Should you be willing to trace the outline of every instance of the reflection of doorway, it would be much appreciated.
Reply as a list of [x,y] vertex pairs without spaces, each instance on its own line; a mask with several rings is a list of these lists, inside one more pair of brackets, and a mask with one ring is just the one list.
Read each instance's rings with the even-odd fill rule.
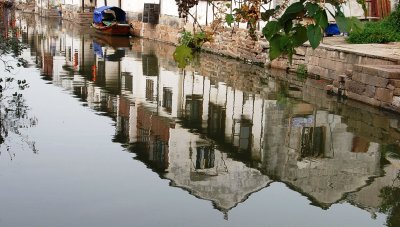
[[234,119],[234,124],[233,131],[232,136],[233,134],[233,145],[238,148],[239,151],[247,151],[251,149],[252,131],[252,124],[251,120],[247,119],[242,116],[241,119]]
[[301,136],[300,153],[302,158],[307,157],[323,157],[324,155],[324,143],[325,127],[319,126],[321,127],[303,127],[302,130]]
[[208,134],[212,137],[218,139],[223,139],[224,137],[225,128],[226,110],[224,107],[211,103],[209,103],[208,125]]
[[203,106],[202,107],[203,101],[203,99],[201,95],[187,95],[186,98],[184,116],[185,120],[187,120],[191,125],[192,126],[200,126],[202,122]]
[[150,79],[146,79],[146,89],[145,94],[146,100],[152,102],[154,99],[154,81]]
[[172,88],[166,87],[164,87],[163,90],[163,101],[162,105],[168,113],[171,113],[172,109],[172,97],[173,93],[172,92]]

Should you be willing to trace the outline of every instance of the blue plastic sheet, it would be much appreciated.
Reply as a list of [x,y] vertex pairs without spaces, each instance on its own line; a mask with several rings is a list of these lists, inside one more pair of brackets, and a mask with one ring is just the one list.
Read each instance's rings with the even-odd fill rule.
[[108,10],[112,10],[115,12],[116,20],[119,21],[126,21],[126,13],[120,8],[113,6],[104,6],[102,7],[97,8],[94,10],[93,19],[94,23],[101,23],[103,19],[104,11]]

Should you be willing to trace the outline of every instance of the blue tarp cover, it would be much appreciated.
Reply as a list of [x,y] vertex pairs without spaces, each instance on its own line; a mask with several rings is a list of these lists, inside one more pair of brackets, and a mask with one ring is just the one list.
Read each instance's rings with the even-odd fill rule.
[[97,8],[94,10],[93,19],[94,23],[101,23],[103,19],[104,11],[108,10],[112,10],[115,12],[116,20],[119,21],[126,21],[126,13],[120,8],[113,6],[104,6],[102,7]]
[[329,36],[336,35],[340,35],[341,32],[340,31],[338,26],[336,25],[338,24],[329,24],[327,28],[325,30],[326,35]]

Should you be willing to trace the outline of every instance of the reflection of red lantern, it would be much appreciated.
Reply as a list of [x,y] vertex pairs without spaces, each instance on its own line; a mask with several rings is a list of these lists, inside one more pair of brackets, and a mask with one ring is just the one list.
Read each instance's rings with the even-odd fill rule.
[[77,68],[78,64],[78,53],[76,53],[78,52],[74,53],[74,67]]
[[96,69],[96,65],[93,65],[92,68],[92,81],[96,81],[96,76],[97,74]]

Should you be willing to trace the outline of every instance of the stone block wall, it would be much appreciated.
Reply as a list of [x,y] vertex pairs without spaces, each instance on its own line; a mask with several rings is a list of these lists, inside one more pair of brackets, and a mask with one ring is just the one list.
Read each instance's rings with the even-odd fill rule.
[[[344,89],[346,96],[352,99],[360,101],[369,104],[373,106],[380,107],[398,112],[400,112],[400,65],[358,65],[354,65],[351,73],[347,73],[347,76],[340,76],[334,81],[333,85],[337,88]],[[342,85],[339,84],[342,79]]]
[[288,69],[291,71],[296,71],[299,65],[305,65],[309,75],[317,75],[324,79],[331,80],[335,80],[337,75],[344,74],[346,70],[353,70],[353,66],[357,64],[374,65],[393,65],[398,64],[398,61],[391,59],[354,52],[338,48],[333,48],[322,44],[317,49],[313,49],[309,46],[303,46],[296,49],[296,54],[293,55],[292,65],[289,64],[287,57],[282,57],[270,62],[272,68]]
[[[268,46],[267,42],[263,39],[256,41],[250,40],[247,30],[243,29],[221,28],[216,31],[213,36],[213,40],[204,44],[203,49],[208,52],[229,57],[247,61],[253,63],[257,63],[264,64],[267,57],[266,51]],[[133,27],[132,32],[133,35],[154,40],[170,43],[176,45],[179,43],[180,32],[184,29],[188,31],[192,31],[193,27],[184,23],[184,20],[176,17],[164,15],[160,16],[159,23],[155,25],[141,22],[141,14],[128,13],[130,19],[129,22]],[[206,27],[205,30],[209,30],[211,29]],[[196,31],[200,30],[198,27]]]
[[267,41],[261,38],[257,41],[252,40],[249,36],[247,30],[242,29],[222,28],[215,32],[212,42],[208,42],[204,44],[203,49],[207,51],[226,56],[246,61],[252,63],[257,63],[264,64],[267,57],[268,56],[266,52],[268,45]]
[[183,20],[176,17],[168,16],[164,15],[159,18],[159,24],[155,24],[143,23],[141,20],[141,14],[128,13],[129,21],[133,28],[131,31],[134,36],[136,36],[150,39],[168,43],[176,45],[178,42],[179,37],[179,33],[182,29],[184,25]]

